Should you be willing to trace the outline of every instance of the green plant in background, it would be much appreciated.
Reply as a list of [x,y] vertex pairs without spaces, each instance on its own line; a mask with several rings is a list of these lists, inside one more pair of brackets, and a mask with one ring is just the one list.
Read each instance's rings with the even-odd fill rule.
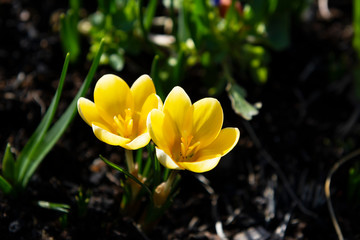
[[[206,0],[198,1],[180,1],[179,6],[177,42],[179,47],[178,52],[185,52],[188,66],[197,67],[201,66],[203,83],[209,90],[209,94],[214,95],[222,92],[226,88],[233,103],[234,110],[246,119],[250,120],[252,116],[257,114],[257,105],[253,106],[245,100],[246,91],[239,85],[241,80],[248,79],[248,75],[258,83],[266,83],[268,76],[268,71],[267,67],[270,56],[267,50],[272,49],[281,50],[289,45],[290,25],[290,14],[303,8],[298,6],[305,1],[270,1],[256,0],[242,5],[236,1],[215,1],[215,6],[210,5]],[[282,19],[282,21],[275,21],[275,19]],[[231,3],[225,6],[226,2]]]
[[354,67],[353,73],[355,85],[355,92],[357,99],[360,99],[360,2],[355,0],[353,2],[353,29],[354,33],[353,38],[353,48],[356,54],[356,58],[357,58],[356,64]]
[[[80,56],[81,50],[80,41],[80,37],[78,29],[78,25],[80,12],[80,4],[81,6],[80,0],[69,0],[70,9],[68,9],[66,13],[60,16],[60,36],[62,45],[64,52],[70,52],[70,62],[76,62]],[[101,40],[99,38],[99,43]]]
[[208,95],[217,95],[227,90],[234,107],[235,112],[249,120],[258,113],[259,104],[252,105],[245,100],[246,90],[240,86],[241,82],[251,78],[257,83],[262,84],[266,82],[268,77],[268,64],[270,60],[269,49],[282,50],[290,45],[291,20],[298,17],[305,8],[309,5],[309,1],[297,0],[293,1],[281,0],[225,1],[213,0],[164,0],[160,2],[152,0],[145,5],[144,1],[98,0],[98,10],[79,22],[79,30],[88,37],[90,44],[89,58],[93,56],[100,38],[105,38],[105,50],[101,60],[101,64],[108,64],[118,71],[123,69],[126,57],[136,63],[145,56],[154,57],[152,76],[160,96],[164,97],[164,92],[169,92],[175,85],[180,85],[182,80],[192,78],[191,74],[195,73],[197,79],[202,79],[198,85],[208,90]]
[[90,47],[89,58],[93,58],[96,52],[97,46],[99,39],[104,39],[105,43],[104,52],[101,59],[100,64],[108,64],[115,70],[120,71],[123,69],[125,62],[125,54],[132,56],[134,56],[148,52],[152,52],[152,46],[147,43],[147,34],[150,30],[152,19],[154,15],[158,1],[154,0],[149,1],[147,9],[142,1],[105,0],[98,0],[98,10],[87,18],[82,20],[79,24],[80,31],[89,37]]
[[[356,54],[356,63],[353,67],[353,74],[355,90],[355,97],[357,101],[357,105],[359,104],[360,96],[360,1],[354,0],[353,3],[353,32],[354,32],[352,45],[354,50]],[[358,203],[360,202],[360,163],[356,162],[349,170],[348,189],[348,199],[353,202]]]
[[48,109],[42,120],[33,134],[18,156],[16,157],[12,154],[10,144],[7,145],[2,161],[2,175],[0,175],[0,190],[7,195],[17,195],[24,191],[29,181],[36,170],[45,157],[65,131],[76,114],[76,105],[78,98],[84,95],[89,87],[98,65],[103,49],[103,44],[100,43],[99,49],[87,76],[82,86],[75,97],[61,117],[51,126],[56,110],[60,100],[60,96],[62,91],[70,58],[69,54],[67,54],[61,75],[58,88]]

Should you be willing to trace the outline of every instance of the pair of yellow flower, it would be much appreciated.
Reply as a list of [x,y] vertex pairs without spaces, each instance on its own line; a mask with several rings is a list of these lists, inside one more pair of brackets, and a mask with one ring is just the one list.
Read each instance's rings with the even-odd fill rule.
[[195,172],[205,172],[214,168],[218,163],[221,157],[229,152],[237,144],[240,134],[238,128],[222,128],[223,120],[223,111],[219,102],[213,98],[204,98],[192,104],[190,98],[181,87],[174,87],[163,104],[161,100],[156,94],[155,87],[149,75],[141,75],[130,88],[124,80],[112,74],[107,74],[100,78],[96,84],[94,92],[94,102],[84,98],[78,99],[78,110],[80,115],[87,124],[91,126],[96,137],[100,140],[111,145],[118,145],[129,150],[139,149],[147,145],[151,139],[156,145],[156,154],[161,164],[170,169],[185,169]]

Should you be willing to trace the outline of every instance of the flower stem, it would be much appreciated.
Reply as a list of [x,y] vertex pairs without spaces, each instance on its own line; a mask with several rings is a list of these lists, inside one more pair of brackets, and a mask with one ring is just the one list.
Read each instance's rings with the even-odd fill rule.
[[134,174],[135,167],[133,158],[133,154],[132,150],[129,150],[125,149],[125,154],[126,162],[128,169],[129,173]]
[[167,180],[166,181],[166,185],[165,187],[167,191],[170,187],[170,190],[172,186],[174,181],[175,180],[178,173],[178,171],[176,170],[172,170],[171,169],[170,174]]

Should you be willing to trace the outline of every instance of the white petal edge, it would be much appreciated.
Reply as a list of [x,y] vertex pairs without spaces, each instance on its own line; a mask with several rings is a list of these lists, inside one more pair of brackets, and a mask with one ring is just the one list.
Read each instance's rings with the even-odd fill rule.
[[182,170],[182,168],[172,160],[170,156],[168,156],[165,152],[160,149],[156,147],[156,155],[160,163],[167,168],[171,169]]

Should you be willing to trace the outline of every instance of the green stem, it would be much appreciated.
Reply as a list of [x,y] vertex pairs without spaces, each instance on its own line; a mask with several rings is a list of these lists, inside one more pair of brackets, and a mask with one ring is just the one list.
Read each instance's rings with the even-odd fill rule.
[[126,163],[128,168],[128,172],[132,174],[134,173],[135,167],[133,158],[133,154],[132,150],[129,150],[125,149],[125,153]]
[[176,179],[178,172],[177,170],[172,170],[170,173],[170,174],[167,180],[166,179],[165,191],[169,189],[171,189],[172,186],[175,179]]

